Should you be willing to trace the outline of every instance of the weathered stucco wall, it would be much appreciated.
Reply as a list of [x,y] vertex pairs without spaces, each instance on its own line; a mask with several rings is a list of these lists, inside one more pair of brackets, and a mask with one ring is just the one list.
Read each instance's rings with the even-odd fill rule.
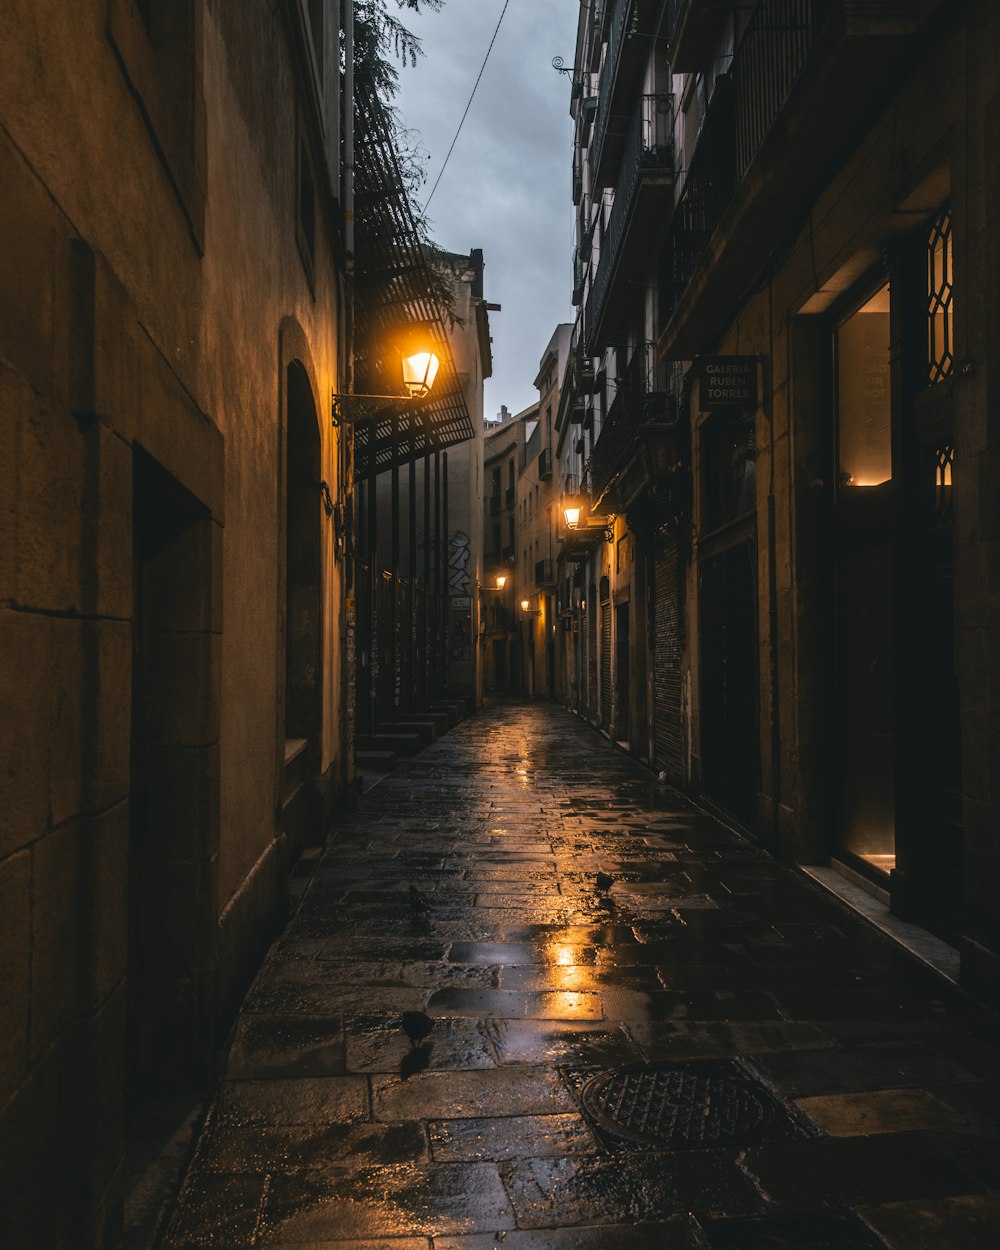
[[[164,55],[129,0],[76,6],[15,0],[0,13],[0,40],[9,53],[0,87],[0,215],[8,243],[0,260],[0,482],[0,628],[4,706],[0,808],[0,961],[10,978],[0,1058],[0,1134],[11,1201],[0,1217],[0,1240],[9,1245],[104,1245],[120,1219],[126,1102],[157,1086],[189,1087],[210,1073],[219,1033],[284,912],[289,851],[284,834],[286,451],[289,366],[299,361],[308,380],[320,470],[336,505],[344,501],[342,454],[328,416],[341,351],[337,267],[321,164],[340,130],[335,100],[324,120],[303,77],[296,4],[171,5],[156,20],[186,22],[181,66]],[[320,706],[314,764],[306,781],[319,838],[324,813],[347,781],[340,643],[342,561],[317,482],[315,486]],[[303,263],[297,193],[303,152],[314,168],[317,204],[311,265]]]

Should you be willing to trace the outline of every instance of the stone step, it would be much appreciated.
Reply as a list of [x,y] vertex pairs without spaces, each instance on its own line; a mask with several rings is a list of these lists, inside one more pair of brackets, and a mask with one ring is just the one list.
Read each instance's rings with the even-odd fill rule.
[[360,749],[355,751],[355,758],[356,768],[361,772],[390,772],[397,766],[397,756],[395,751],[389,750],[366,750]]
[[436,736],[435,728],[432,723],[409,718],[388,724],[380,725],[378,729],[378,734],[394,734],[399,733],[416,734],[424,745],[430,744]]
[[436,735],[440,736],[448,731],[452,724],[448,711],[434,711],[427,708],[420,708],[404,714],[406,723],[425,724],[431,724],[434,728]]
[[387,750],[409,755],[418,753],[424,745],[417,733],[391,732],[382,732],[356,739],[356,749],[365,750]]

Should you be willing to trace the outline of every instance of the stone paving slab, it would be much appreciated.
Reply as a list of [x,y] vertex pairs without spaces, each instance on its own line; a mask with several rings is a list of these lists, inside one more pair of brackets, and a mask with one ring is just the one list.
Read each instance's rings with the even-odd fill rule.
[[[1000,1026],[799,874],[780,867],[559,708],[537,703],[493,707],[469,718],[368,791],[357,811],[343,815],[287,929],[274,944],[246,1000],[163,1249],[430,1250],[984,1250],[1000,1242]],[[777,1101],[789,1125],[784,1137],[669,1150],[592,1123],[580,1097],[588,1078],[610,1068],[716,1059],[735,1061],[749,1084]],[[427,1013],[427,1036],[410,1040],[402,1028],[403,1012]],[[726,1115],[724,1098],[690,1114]],[[598,871],[615,878],[609,889],[597,888]]]

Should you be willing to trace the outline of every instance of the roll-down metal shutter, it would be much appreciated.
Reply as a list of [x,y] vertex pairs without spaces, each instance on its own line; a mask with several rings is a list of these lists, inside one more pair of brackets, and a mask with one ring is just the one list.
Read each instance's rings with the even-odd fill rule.
[[657,769],[666,772],[670,781],[678,784],[682,781],[683,733],[681,684],[681,606],[679,553],[676,537],[665,527],[656,534],[654,549],[654,650],[653,677],[654,701],[654,762]]
[[611,722],[612,680],[611,613],[611,604],[609,600],[601,603],[601,725],[605,728],[610,728]]

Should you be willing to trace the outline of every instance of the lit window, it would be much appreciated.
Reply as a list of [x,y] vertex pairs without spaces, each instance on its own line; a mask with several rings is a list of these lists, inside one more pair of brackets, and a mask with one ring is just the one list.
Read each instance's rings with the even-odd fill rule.
[[887,282],[883,287],[839,325],[836,332],[838,443],[840,485],[844,487],[868,487],[878,485],[891,479],[889,286]]
[[928,380],[932,385],[952,373],[954,361],[953,348],[953,292],[952,237],[950,210],[945,210],[932,226],[928,240]]

